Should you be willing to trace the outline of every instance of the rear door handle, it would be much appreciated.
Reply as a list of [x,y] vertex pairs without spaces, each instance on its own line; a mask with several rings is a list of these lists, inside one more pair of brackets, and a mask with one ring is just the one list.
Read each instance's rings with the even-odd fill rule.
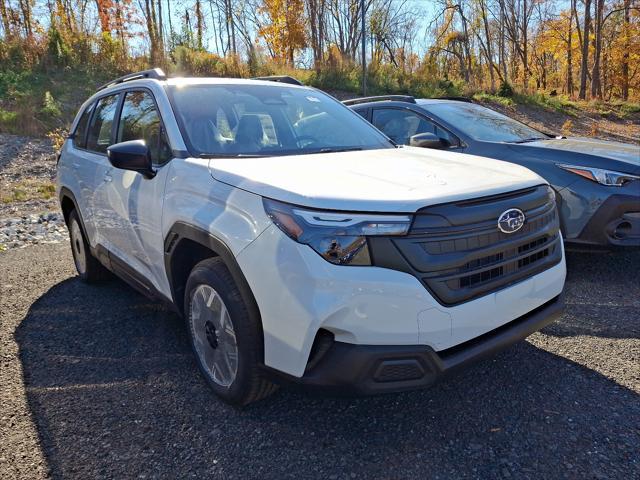
[[112,180],[112,179],[111,175],[107,174],[104,177],[104,182],[111,182]]

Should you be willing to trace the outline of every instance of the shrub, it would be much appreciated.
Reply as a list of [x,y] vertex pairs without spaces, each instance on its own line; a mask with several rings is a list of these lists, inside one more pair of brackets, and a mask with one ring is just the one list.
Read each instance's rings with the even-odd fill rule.
[[514,91],[512,86],[506,81],[502,81],[500,85],[498,90],[497,95],[501,97],[510,98],[514,96]]
[[0,108],[0,127],[10,130],[12,126],[15,122],[17,118],[17,113],[8,111]]
[[51,91],[46,91],[44,95],[43,105],[40,111],[43,114],[52,118],[57,118],[61,116],[61,112],[59,102],[56,101],[50,92]]

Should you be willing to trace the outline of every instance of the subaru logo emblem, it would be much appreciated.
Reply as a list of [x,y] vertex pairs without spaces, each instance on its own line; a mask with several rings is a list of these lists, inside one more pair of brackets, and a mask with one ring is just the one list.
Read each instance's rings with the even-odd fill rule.
[[509,234],[517,231],[523,226],[525,221],[525,217],[524,213],[520,210],[516,208],[512,208],[507,210],[500,215],[498,219],[498,227],[501,232]]

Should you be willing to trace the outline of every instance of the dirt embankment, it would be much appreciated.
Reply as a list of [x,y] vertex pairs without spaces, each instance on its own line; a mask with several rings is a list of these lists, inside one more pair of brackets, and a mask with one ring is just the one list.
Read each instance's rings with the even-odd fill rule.
[[569,136],[578,136],[593,137],[622,142],[640,144],[640,112],[628,114],[623,116],[616,112],[603,113],[593,109],[585,110],[569,115],[561,112],[524,105],[505,106],[494,102],[485,102],[484,105],[521,121],[541,131]]

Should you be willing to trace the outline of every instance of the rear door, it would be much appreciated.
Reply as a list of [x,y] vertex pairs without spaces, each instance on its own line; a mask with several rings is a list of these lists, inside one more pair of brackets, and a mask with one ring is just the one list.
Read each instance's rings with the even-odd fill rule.
[[135,280],[141,276],[161,292],[166,292],[166,277],[164,269],[163,241],[161,227],[165,180],[170,167],[167,164],[171,158],[171,153],[156,103],[151,92],[145,89],[137,89],[125,91],[115,134],[115,143],[133,140],[144,140],[150,150],[156,175],[152,178],[147,178],[136,172],[110,167],[106,173],[108,180],[104,185],[107,208],[113,215],[113,221],[106,230],[110,246],[112,268],[123,270],[129,276],[133,275]]

